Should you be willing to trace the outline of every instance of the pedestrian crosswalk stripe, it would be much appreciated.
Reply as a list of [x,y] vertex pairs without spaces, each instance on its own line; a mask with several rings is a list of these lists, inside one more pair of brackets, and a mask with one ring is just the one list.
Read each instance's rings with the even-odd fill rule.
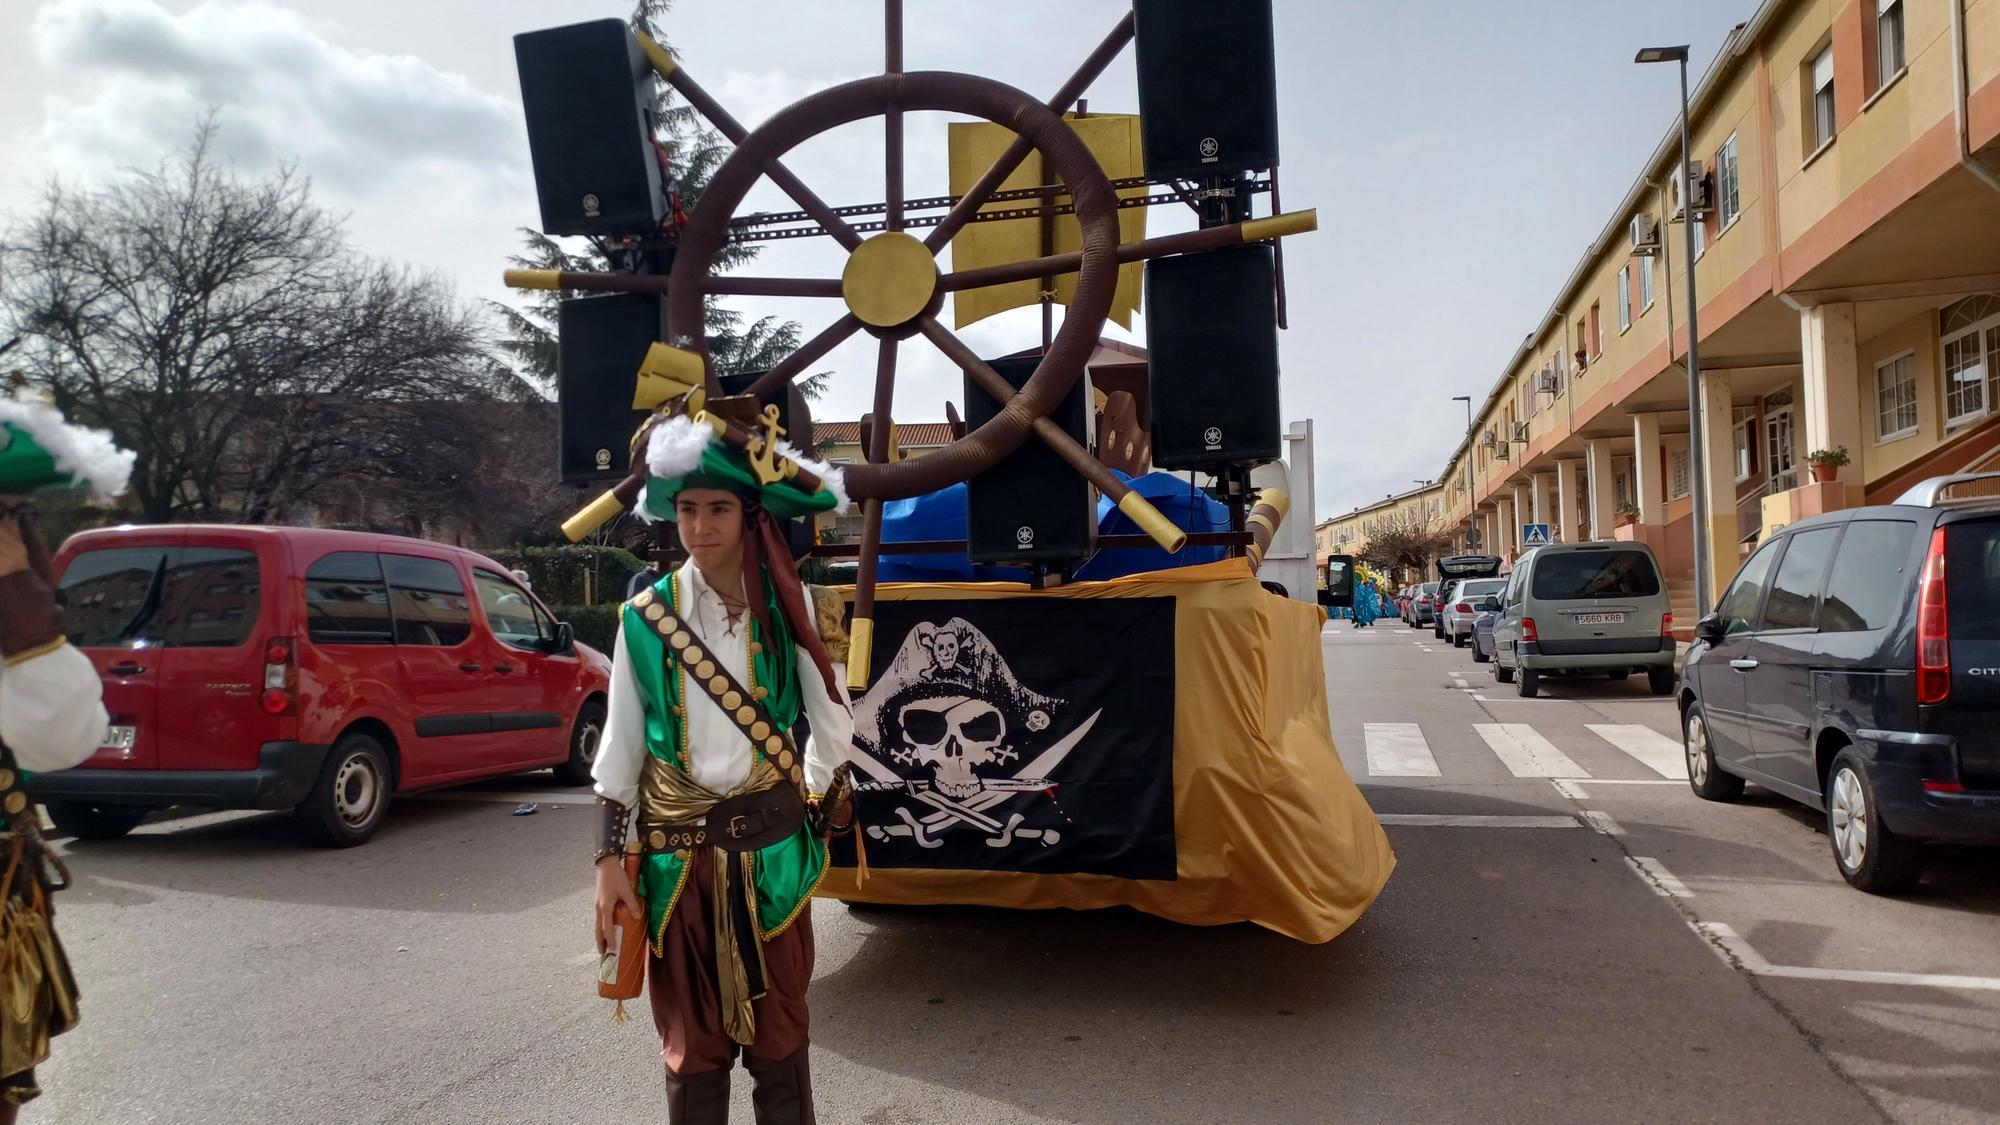
[[1682,745],[1647,726],[1633,724],[1586,724],[1588,729],[1666,778],[1680,779],[1687,775]]
[[1561,752],[1545,737],[1528,724],[1475,724],[1474,729],[1516,777],[1590,778],[1590,774]]
[[1442,777],[1439,768],[1419,725],[1415,723],[1368,723],[1363,726],[1369,775],[1377,777]]

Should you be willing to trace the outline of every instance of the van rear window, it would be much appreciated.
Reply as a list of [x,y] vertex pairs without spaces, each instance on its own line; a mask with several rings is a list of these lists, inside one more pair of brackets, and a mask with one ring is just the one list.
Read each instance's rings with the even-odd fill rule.
[[1598,598],[1630,598],[1656,596],[1660,591],[1659,577],[1649,555],[1633,550],[1545,552],[1533,562],[1531,597],[1540,600],[1578,600]]
[[108,548],[83,552],[72,560],[60,581],[67,603],[70,642],[81,648],[182,647],[238,647],[246,643],[260,615],[262,574],[255,554],[243,550],[176,546],[170,548]]
[[1953,640],[2000,641],[2000,521],[1951,522],[1945,528],[1946,550],[1946,590],[1950,635]]

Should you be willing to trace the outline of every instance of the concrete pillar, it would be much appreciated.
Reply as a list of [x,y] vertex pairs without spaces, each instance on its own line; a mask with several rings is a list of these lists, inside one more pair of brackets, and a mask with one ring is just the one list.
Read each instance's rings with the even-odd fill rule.
[[1633,483],[1640,524],[1658,527],[1666,522],[1665,493],[1661,452],[1662,448],[1658,414],[1639,414],[1634,416],[1634,464]]
[[1531,477],[1534,517],[1533,522],[1550,524],[1552,535],[1559,525],[1555,518],[1554,477],[1545,473],[1541,473]]
[[1501,493],[1495,498],[1497,533],[1494,541],[1496,546],[1494,553],[1504,558],[1511,558],[1519,552],[1518,529],[1514,517],[1515,505],[1510,493]]
[[1710,577],[1708,588],[1712,593],[1724,589],[1740,562],[1734,476],[1733,405],[1729,370],[1703,370],[1700,375],[1700,390],[1703,425],[1703,450],[1691,451],[1702,458],[1708,509]]
[[[1846,447],[1854,461],[1845,479],[1860,483],[1860,461],[1864,446],[1863,405],[1874,403],[1874,394],[1862,392],[1859,368],[1854,305],[1844,301],[1805,308],[1800,315],[1803,367],[1803,438],[1806,444],[1799,457],[1801,480],[1810,477],[1802,454],[1816,450]],[[1729,414],[1726,409],[1722,416],[1727,427]]]
[[1609,539],[1613,533],[1616,505],[1614,472],[1612,464],[1612,442],[1608,439],[1595,439],[1586,441],[1587,488],[1589,517],[1588,524],[1588,536],[1595,540]]
[[1582,463],[1572,460],[1560,460],[1556,465],[1558,533],[1564,542],[1575,542],[1584,540],[1589,534],[1577,525],[1580,501],[1578,471]]

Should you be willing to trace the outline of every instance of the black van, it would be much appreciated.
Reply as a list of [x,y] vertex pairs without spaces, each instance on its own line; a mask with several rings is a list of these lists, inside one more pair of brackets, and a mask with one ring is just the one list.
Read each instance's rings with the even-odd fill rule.
[[1921,878],[1924,840],[2000,844],[2000,486],[2000,472],[1926,480],[1895,502],[1800,520],[1770,537],[1741,567],[1711,614],[1700,621],[1683,667],[1680,705],[1691,786],[1706,800],[1734,800],[1748,780],[1825,812],[1835,860],[1849,884],[1878,894],[1906,890]]

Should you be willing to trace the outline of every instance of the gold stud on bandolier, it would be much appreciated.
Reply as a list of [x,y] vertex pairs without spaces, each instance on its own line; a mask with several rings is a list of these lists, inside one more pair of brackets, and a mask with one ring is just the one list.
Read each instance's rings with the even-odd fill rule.
[[664,606],[656,603],[644,607],[643,614],[649,619],[657,622],[665,616],[666,610]]
[[633,600],[633,604],[638,607],[643,609],[654,603],[655,599],[655,595],[651,589],[647,589],[638,594]]
[[726,711],[733,712],[740,707],[743,701],[741,694],[734,690],[726,690],[722,696],[722,706]]
[[0,790],[13,789],[16,779],[13,771],[6,769],[0,769]]
[[706,655],[699,645],[689,644],[681,653],[684,661],[691,665],[698,665],[706,660]]
[[696,677],[703,680],[709,680],[716,675],[716,666],[712,660],[699,660],[694,669]]
[[681,630],[674,633],[669,639],[669,643],[677,650],[685,650],[692,642],[692,635],[685,630]]
[[753,740],[760,741],[766,738],[770,732],[770,728],[768,724],[760,720],[752,724],[750,731],[750,736]]
[[4,803],[5,811],[11,815],[21,813],[27,807],[28,799],[25,793],[16,790],[7,794]]
[[664,849],[667,845],[667,836],[665,832],[660,830],[654,830],[649,837],[649,842],[655,850]]
[[725,689],[727,685],[727,681],[722,675],[717,675],[709,680],[708,687],[712,693],[719,693]]
[[778,755],[778,764],[781,769],[789,773],[792,770],[795,763],[795,757],[793,753],[790,749],[783,749]]
[[661,618],[658,623],[658,627],[662,630],[670,633],[677,629],[679,625],[678,621],[670,614]]
[[774,735],[765,740],[765,750],[769,753],[775,754],[784,748],[784,741],[782,737]]

